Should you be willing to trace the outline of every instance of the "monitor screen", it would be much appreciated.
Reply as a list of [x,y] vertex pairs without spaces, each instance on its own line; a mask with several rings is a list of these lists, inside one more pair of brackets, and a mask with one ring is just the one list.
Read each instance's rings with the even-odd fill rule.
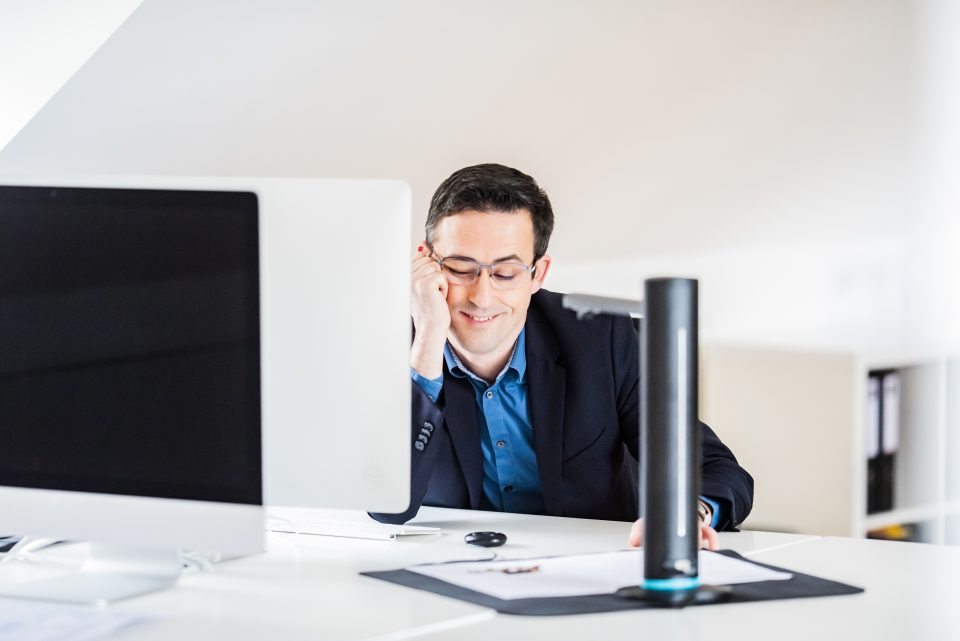
[[258,196],[248,192],[92,188],[0,187],[0,486],[248,504],[262,503],[261,469]]

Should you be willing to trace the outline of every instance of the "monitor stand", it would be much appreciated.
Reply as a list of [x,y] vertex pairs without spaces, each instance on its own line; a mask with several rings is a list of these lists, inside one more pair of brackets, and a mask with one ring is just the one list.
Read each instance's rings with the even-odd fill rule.
[[40,579],[18,581],[0,580],[0,596],[26,599],[101,606],[128,598],[169,588],[176,584],[182,572],[181,552],[173,550],[147,550],[124,546],[91,543],[89,555],[80,567],[67,573]]

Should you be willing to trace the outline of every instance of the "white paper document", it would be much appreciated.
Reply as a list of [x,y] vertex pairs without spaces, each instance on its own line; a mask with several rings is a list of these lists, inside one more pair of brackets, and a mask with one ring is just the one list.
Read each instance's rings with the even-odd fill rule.
[[284,521],[270,527],[270,531],[325,536],[379,540],[393,540],[400,537],[431,535],[441,534],[441,529],[436,527],[384,524],[373,522],[335,521]]
[[[638,549],[593,554],[500,561],[463,562],[409,567],[408,570],[498,598],[506,600],[512,599],[579,596],[612,593],[622,587],[639,585],[642,579],[643,550]],[[791,573],[774,571],[747,562],[702,550],[699,555],[699,575],[703,583],[710,585],[725,585],[773,580],[785,580],[791,578]]]
[[54,605],[37,602],[0,598],[0,639],[7,641],[95,641],[113,636],[120,630],[149,621],[147,617],[126,612],[65,605]]

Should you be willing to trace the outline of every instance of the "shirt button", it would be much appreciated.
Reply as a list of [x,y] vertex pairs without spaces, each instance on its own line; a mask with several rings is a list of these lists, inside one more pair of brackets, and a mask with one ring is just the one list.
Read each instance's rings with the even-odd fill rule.
[[423,451],[425,447],[424,443],[418,440],[414,442],[414,445],[417,450],[422,451]]
[[493,392],[488,390],[486,393],[486,398],[488,399],[492,399],[494,395]]
[[509,493],[514,491],[514,487],[508,485],[503,488],[505,493],[506,492]]
[[429,422],[424,422],[422,428],[424,430],[428,430],[426,431],[432,432],[434,428],[433,424]]
[[506,442],[503,440],[499,440],[496,442],[496,446],[499,448],[505,448],[506,446]]

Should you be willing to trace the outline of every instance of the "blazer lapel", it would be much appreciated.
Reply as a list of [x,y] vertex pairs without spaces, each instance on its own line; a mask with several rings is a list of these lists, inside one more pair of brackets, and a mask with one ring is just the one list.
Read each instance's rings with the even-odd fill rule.
[[449,435],[467,486],[472,509],[480,509],[482,497],[483,465],[480,434],[476,419],[476,402],[475,393],[469,382],[464,379],[455,377],[445,370],[445,380],[444,391],[446,400],[445,421]]
[[558,363],[559,347],[543,321],[531,305],[526,325],[528,388],[528,401],[539,474],[546,514],[558,516],[563,514],[561,479],[562,444],[566,370]]

